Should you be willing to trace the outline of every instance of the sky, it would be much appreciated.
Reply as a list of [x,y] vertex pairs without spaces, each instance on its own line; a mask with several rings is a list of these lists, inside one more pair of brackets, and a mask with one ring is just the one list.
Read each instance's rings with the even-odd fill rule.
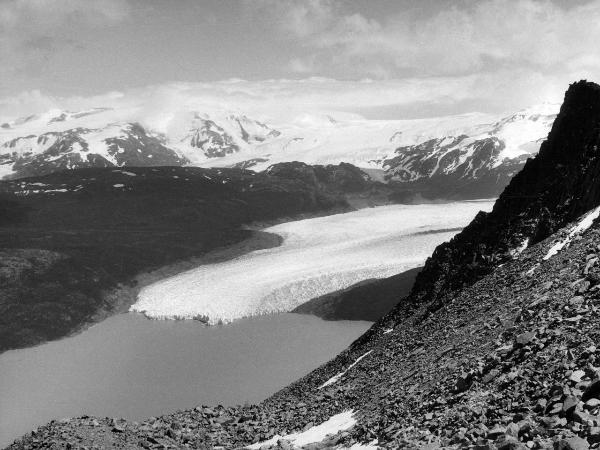
[[183,101],[271,111],[273,115],[284,109],[335,110],[354,112],[369,118],[413,118],[477,111],[488,112],[512,111],[542,102],[560,102],[569,83],[579,79],[600,80],[600,0],[128,0],[0,0],[0,116],[15,116],[56,108],[78,108],[127,104],[141,100],[158,109]]

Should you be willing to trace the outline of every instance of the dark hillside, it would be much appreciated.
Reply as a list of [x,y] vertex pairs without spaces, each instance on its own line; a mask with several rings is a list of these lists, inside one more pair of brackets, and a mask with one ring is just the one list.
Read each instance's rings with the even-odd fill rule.
[[366,280],[351,286],[343,290],[330,293],[313,299],[295,308],[292,312],[315,315],[325,320],[361,320],[376,321],[392,310],[397,303],[397,299],[408,295],[414,283],[415,278],[422,268],[418,267],[384,279]]
[[128,306],[131,299],[105,295],[122,283],[129,284],[136,274],[192,257],[247,239],[252,233],[240,227],[258,221],[274,221],[301,216],[332,213],[350,209],[346,199],[346,184],[337,179],[348,180],[354,195],[359,190],[367,195],[373,184],[356,168],[330,166],[315,168],[303,165],[302,171],[339,175],[312,179],[298,176],[298,171],[285,170],[284,166],[274,166],[273,173],[257,173],[235,169],[208,169],[173,167],[133,168],[99,168],[64,171],[39,177],[0,182],[0,351],[31,345],[61,337]]

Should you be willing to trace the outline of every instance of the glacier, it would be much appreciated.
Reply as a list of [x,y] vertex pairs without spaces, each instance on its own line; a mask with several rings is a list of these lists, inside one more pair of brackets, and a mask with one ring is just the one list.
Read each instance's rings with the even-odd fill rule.
[[461,228],[467,225],[479,210],[491,211],[493,201],[467,201],[443,204],[381,206],[347,213],[283,223],[263,230],[283,237],[282,246],[252,252],[229,261],[204,265],[168,278],[142,288],[129,311],[144,313],[148,318],[165,319],[199,319],[209,324],[227,323],[237,319],[264,314],[290,311],[299,305],[315,297],[345,288],[366,279],[387,277],[421,265],[437,245],[449,239]]

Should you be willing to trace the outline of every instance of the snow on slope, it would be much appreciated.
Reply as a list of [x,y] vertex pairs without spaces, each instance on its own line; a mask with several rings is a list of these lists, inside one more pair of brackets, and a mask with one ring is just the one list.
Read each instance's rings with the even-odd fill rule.
[[4,123],[0,125],[0,176],[16,175],[20,177],[41,175],[60,170],[90,167],[169,165],[182,165],[189,161],[165,145],[161,136],[135,123],[117,120],[124,116],[124,112],[98,108],[93,110],[74,113],[54,110],[44,114]]
[[273,163],[295,160],[311,164],[335,164],[346,162],[365,168],[381,168],[381,161],[393,152],[399,145],[411,145],[425,140],[472,127],[476,124],[492,121],[492,117],[484,114],[469,114],[439,118],[408,120],[366,120],[361,118],[344,116],[338,120],[334,119],[329,115],[305,114],[290,123],[277,125],[279,135],[256,146],[243,148],[221,160],[214,159],[208,160],[196,159],[185,153],[193,161],[204,166],[217,166],[241,164],[246,160],[261,159],[251,167],[256,170],[263,170]]
[[591,227],[594,221],[597,220],[600,215],[600,206],[590,211],[581,217],[581,218],[577,224],[571,228],[567,237],[556,243],[551,247],[543,258],[543,260],[548,260],[560,252],[564,247],[568,246],[574,237],[584,232]]
[[325,217],[284,223],[264,230],[283,236],[285,240],[280,247],[257,251],[223,263],[204,265],[143,288],[131,310],[141,312],[152,318],[198,318],[211,324],[224,323],[248,316],[289,311],[311,299],[327,293],[339,290],[366,279],[387,277],[422,264],[436,246],[452,237],[459,227],[463,227],[481,210],[491,210],[491,201],[480,201],[432,205],[404,205],[380,207]]
[[369,355],[372,351],[368,351],[355,360],[348,368],[343,371],[338,373],[326,381],[317,388],[321,389],[335,383],[341,379],[345,374],[355,366],[363,359]]
[[331,417],[326,421],[318,425],[312,427],[300,433],[294,433],[284,436],[275,436],[269,440],[256,443],[245,448],[255,450],[269,447],[277,444],[281,440],[286,441],[294,446],[294,448],[299,448],[310,444],[322,442],[326,437],[352,428],[356,423],[353,410],[349,410],[335,415]]

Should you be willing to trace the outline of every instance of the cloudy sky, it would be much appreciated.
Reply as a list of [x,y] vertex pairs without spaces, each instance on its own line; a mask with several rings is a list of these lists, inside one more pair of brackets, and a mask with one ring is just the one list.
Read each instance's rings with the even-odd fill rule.
[[285,107],[350,111],[374,118],[405,118],[473,111],[496,112],[513,110],[546,101],[559,102],[569,82],[584,78],[600,81],[600,0],[195,0],[0,0],[0,116],[17,115],[53,107],[74,108],[144,99],[156,108],[193,98],[201,102],[261,108]]

